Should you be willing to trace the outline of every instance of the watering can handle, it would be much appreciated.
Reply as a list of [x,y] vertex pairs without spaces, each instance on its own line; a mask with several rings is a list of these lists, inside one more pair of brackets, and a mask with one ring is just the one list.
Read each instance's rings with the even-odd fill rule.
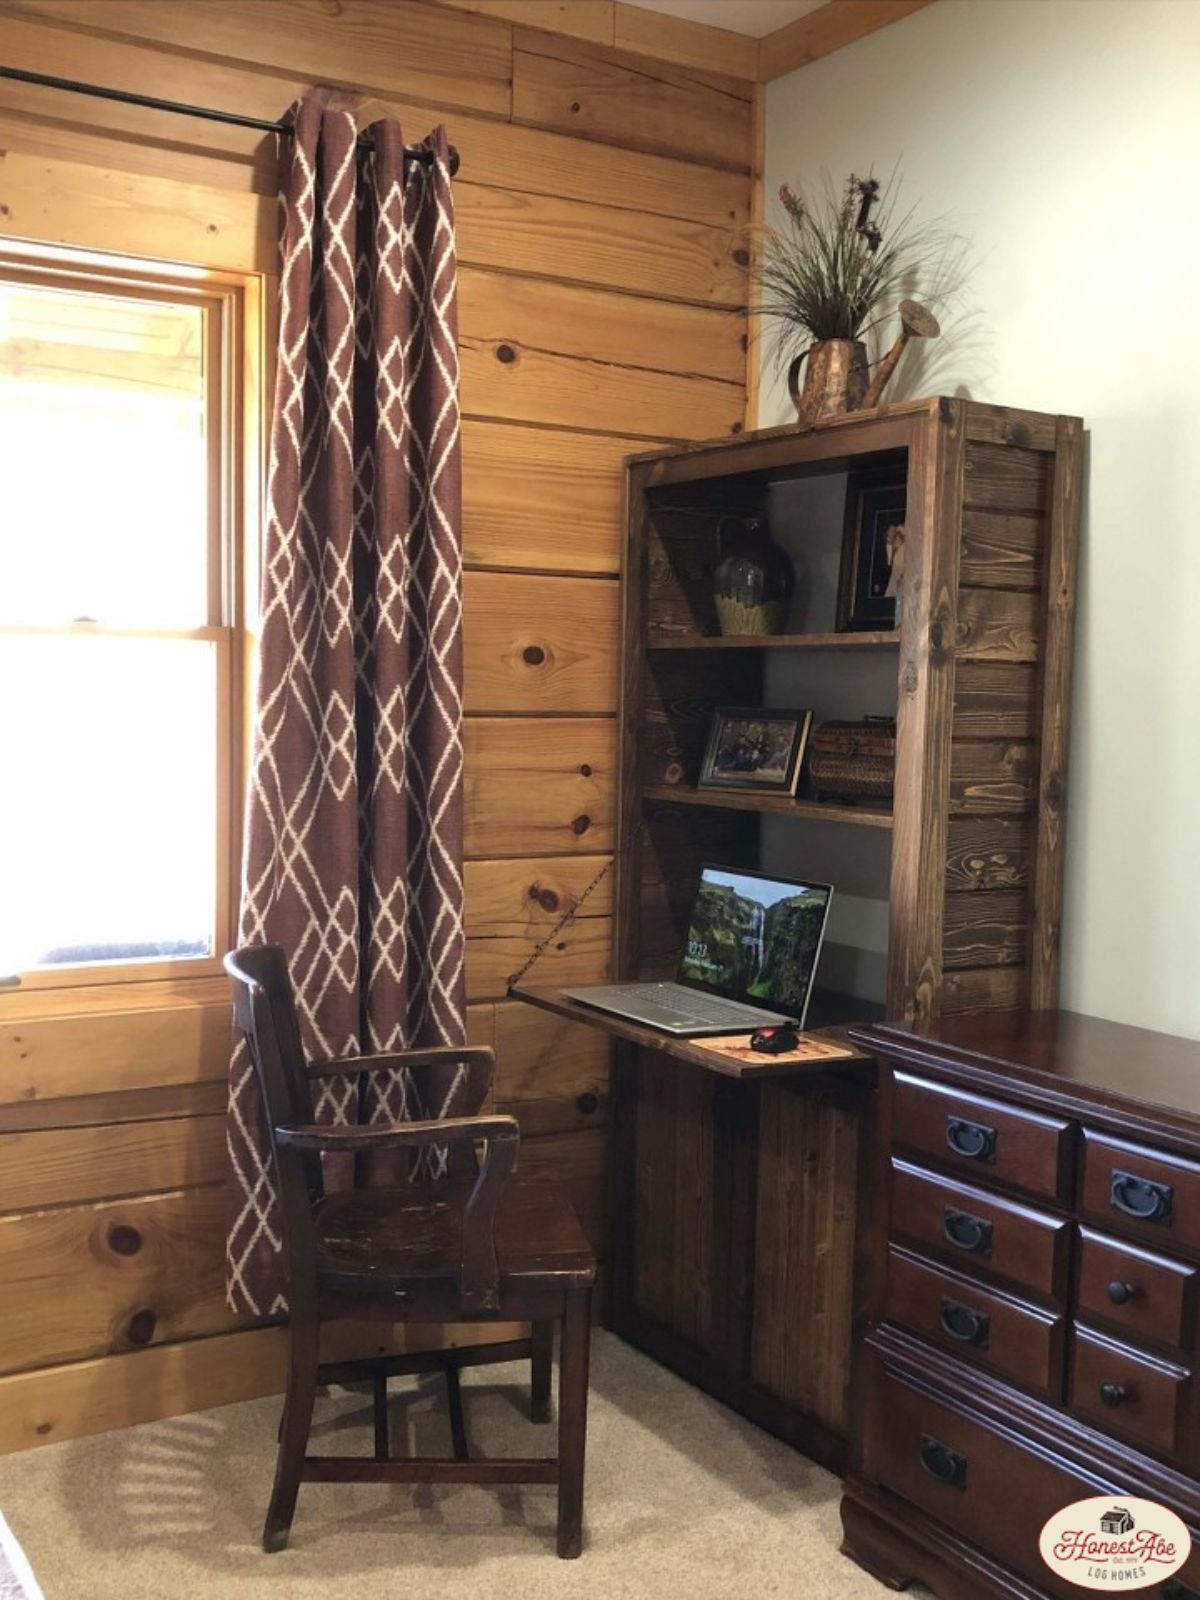
[[787,373],[787,384],[792,403],[800,411],[800,398],[801,390],[799,380],[799,374],[801,365],[814,347],[810,346],[798,354],[789,365]]

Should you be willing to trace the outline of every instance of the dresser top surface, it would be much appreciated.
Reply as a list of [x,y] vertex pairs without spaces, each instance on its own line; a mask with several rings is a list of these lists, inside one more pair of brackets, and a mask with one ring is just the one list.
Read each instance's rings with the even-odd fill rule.
[[1013,1084],[1075,1096],[1114,1108],[1114,1101],[1163,1113],[1172,1121],[1193,1121],[1200,1136],[1200,1042],[1061,1010],[1016,1010],[939,1019],[917,1030],[903,1025],[886,1023],[852,1031],[852,1038],[882,1054],[890,1054],[921,1066],[965,1069],[971,1075],[1011,1078]]

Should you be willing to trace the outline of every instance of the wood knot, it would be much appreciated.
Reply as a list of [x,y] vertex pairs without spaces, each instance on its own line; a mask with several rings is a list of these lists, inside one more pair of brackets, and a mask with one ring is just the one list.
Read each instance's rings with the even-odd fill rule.
[[131,1317],[127,1332],[128,1339],[133,1345],[143,1346],[151,1342],[157,1325],[157,1316],[153,1310],[146,1308],[138,1311]]
[[497,346],[496,353],[497,359],[503,364],[513,364],[517,359],[517,351],[510,343],[502,343]]
[[586,778],[592,775],[593,770],[589,763],[582,763],[579,769],[580,774]]
[[142,1246],[142,1237],[137,1228],[127,1224],[116,1224],[109,1231],[108,1243],[111,1249],[119,1255],[130,1256],[137,1254]]
[[44,1436],[50,1433],[53,1425],[49,1422],[41,1422],[36,1426],[35,1431],[38,1435]]
[[586,814],[582,814],[574,819],[570,825],[573,832],[577,835],[581,835],[585,833],[590,826],[590,819]]
[[730,430],[732,434],[736,435],[741,433],[743,430],[743,423],[739,421],[733,423]]
[[748,267],[750,263],[750,258],[749,251],[743,247],[738,247],[732,253],[732,259],[738,265],[744,267]]
[[580,1093],[576,1100],[577,1110],[584,1115],[593,1115],[599,1107],[599,1101],[596,1094],[590,1092]]
[[569,108],[573,114],[578,114],[581,110],[581,103],[577,100],[571,102]]
[[535,666],[542,664],[546,658],[545,650],[541,647],[536,645],[529,645],[522,651],[522,658],[528,665]]
[[529,898],[547,912],[555,912],[559,906],[559,898],[556,892],[548,888],[543,888],[536,884],[532,884],[528,890]]

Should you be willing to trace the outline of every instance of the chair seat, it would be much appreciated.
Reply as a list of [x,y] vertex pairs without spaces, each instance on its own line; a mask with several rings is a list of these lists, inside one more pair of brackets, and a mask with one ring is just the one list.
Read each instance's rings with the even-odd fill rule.
[[[319,1202],[314,1211],[318,1280],[336,1291],[370,1294],[436,1287],[457,1282],[461,1266],[462,1216],[473,1180],[450,1178],[440,1182],[391,1188],[376,1187],[334,1192]],[[506,1294],[591,1286],[595,1279],[596,1259],[568,1198],[553,1182],[517,1173],[506,1183],[498,1210],[494,1234],[502,1300]]]

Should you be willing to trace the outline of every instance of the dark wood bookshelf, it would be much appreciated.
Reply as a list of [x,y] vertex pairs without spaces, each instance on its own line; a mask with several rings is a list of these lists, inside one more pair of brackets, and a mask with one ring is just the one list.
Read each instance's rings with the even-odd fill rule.
[[770,794],[758,795],[729,790],[702,790],[691,787],[676,787],[664,784],[647,786],[643,792],[646,801],[796,818],[888,829],[892,828],[892,812],[888,809],[857,804],[844,804]]
[[[629,461],[623,604],[613,977],[670,978],[677,972],[703,863],[768,871],[781,834],[772,819],[789,816],[788,858],[827,864],[837,893],[836,846],[846,841],[887,902],[888,943],[881,1010],[894,1021],[1018,1006],[1050,1007],[1057,997],[1064,790],[1081,457],[1079,421],[946,397],[643,455]],[[861,1061],[795,1074],[755,1063],[741,1080],[706,1069],[698,1051],[627,1031],[612,1043],[606,1321],[618,1333],[835,1470],[843,1466],[856,1309],[864,1303],[864,1199],[871,1190],[872,1067]],[[907,478],[905,571],[895,631],[720,637],[712,588],[725,515],[766,517],[799,560],[841,550],[843,519],[834,493],[813,495],[811,520],[801,510],[814,477],[899,463]],[[776,705],[795,660],[815,719],[896,714],[895,796],[890,808],[697,789],[715,707]],[[842,1024],[871,1001],[815,993],[807,1025]],[[826,982],[845,988],[861,963],[833,964],[826,946]],[[867,835],[817,833],[822,822],[875,830],[876,850]],[[813,630],[833,622],[814,610]]]

